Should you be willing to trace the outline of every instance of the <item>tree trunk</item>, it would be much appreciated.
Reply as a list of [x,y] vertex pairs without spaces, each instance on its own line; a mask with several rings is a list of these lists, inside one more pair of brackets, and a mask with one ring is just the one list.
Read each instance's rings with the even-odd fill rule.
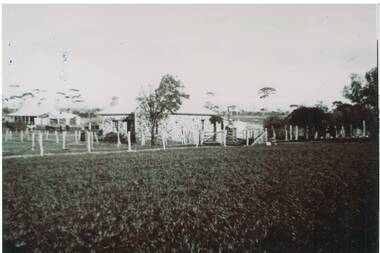
[[155,145],[155,124],[152,124],[151,129],[151,146]]
[[216,122],[214,122],[213,125],[213,141],[216,141],[216,131],[217,125],[216,127]]

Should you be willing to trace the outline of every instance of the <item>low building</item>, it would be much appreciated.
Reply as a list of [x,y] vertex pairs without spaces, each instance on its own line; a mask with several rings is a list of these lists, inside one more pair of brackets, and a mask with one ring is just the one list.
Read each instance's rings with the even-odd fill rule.
[[[201,131],[211,134],[212,132],[223,130],[226,123],[227,123],[225,119],[219,123],[212,123],[210,118],[220,116],[216,113],[201,106],[190,106],[190,103],[186,103],[180,110],[170,115],[163,121],[155,127],[155,135],[160,135],[164,134],[169,141],[190,143],[194,137],[196,135]],[[141,140],[143,134],[146,140],[149,140],[151,135],[150,130],[149,123],[143,120],[143,117],[136,115],[136,133],[137,139]]]
[[135,143],[135,108],[127,108],[118,104],[109,107],[103,110],[98,113],[98,118],[99,116],[101,122],[99,125],[99,129],[103,131],[103,135],[110,133],[117,133],[126,134],[129,130],[131,133],[131,141]]
[[9,122],[21,122],[27,125],[32,126],[36,125],[41,126],[80,126],[80,117],[71,113],[59,110],[54,108],[50,109],[44,106],[40,106],[32,104],[24,104],[20,109],[13,113],[8,114],[4,116],[4,121]]

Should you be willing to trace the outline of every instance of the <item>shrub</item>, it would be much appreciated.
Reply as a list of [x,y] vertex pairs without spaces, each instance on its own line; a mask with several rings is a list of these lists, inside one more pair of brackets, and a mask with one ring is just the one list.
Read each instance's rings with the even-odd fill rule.
[[[117,143],[117,133],[113,132],[106,134],[102,139],[101,137],[101,141],[112,143]],[[120,140],[120,142],[124,144],[128,143],[127,134],[123,134],[121,133],[119,134]]]

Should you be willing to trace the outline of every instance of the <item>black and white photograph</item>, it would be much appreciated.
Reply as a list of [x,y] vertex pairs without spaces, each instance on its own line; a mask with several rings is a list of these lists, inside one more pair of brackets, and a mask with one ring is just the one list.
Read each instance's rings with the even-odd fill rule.
[[248,253],[297,252],[366,253],[379,252],[379,179],[378,4],[201,4],[63,3],[7,4],[2,6],[2,252],[26,253],[69,252],[177,252]]

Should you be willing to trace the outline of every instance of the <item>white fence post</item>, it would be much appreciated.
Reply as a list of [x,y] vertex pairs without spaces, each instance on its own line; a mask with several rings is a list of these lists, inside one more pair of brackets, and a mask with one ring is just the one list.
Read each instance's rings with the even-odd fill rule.
[[50,131],[46,130],[46,138],[45,136],[46,140],[48,140],[49,136],[49,132]]
[[59,138],[57,130],[55,130],[56,142],[58,145],[59,143]]
[[91,152],[91,147],[90,132],[88,131],[86,131],[86,135],[87,145],[87,149],[90,154]]
[[289,134],[289,138],[292,142],[293,138],[293,127],[294,126],[290,125]]
[[99,144],[99,141],[98,136],[95,130],[93,133],[93,135],[97,144]]
[[285,134],[285,141],[288,141],[288,136],[287,125],[284,126]]
[[117,148],[119,148],[121,143],[120,138],[120,134],[118,129],[117,134]]
[[66,149],[66,131],[63,131],[62,134],[62,149]]
[[93,151],[94,147],[94,136],[92,131],[90,131],[90,138],[91,148]]
[[249,143],[249,131],[250,130],[246,129],[246,144],[248,147]]
[[29,130],[30,129],[26,128],[25,133],[26,140],[29,141]]
[[145,146],[145,141],[146,143],[145,136],[145,132],[143,128],[139,131],[141,131],[141,146]]
[[128,136],[128,151],[131,151],[131,133],[129,130],[127,134]]
[[35,149],[35,132],[33,129],[32,133],[32,137],[31,135],[32,141],[32,151],[36,150]]
[[227,130],[223,130],[223,141],[225,148],[227,145],[227,141],[226,143],[227,137]]
[[295,128],[295,140],[298,141],[299,133],[298,125],[296,125]]
[[264,130],[264,139],[265,145],[268,141],[268,132],[266,127]]
[[9,139],[12,140],[13,140],[13,134],[11,129],[9,132]]
[[164,133],[161,134],[163,148],[165,151],[166,147],[166,141]]
[[76,144],[78,142],[77,137],[77,130],[74,130],[74,140]]
[[41,131],[37,132],[39,133],[39,140],[40,154],[42,156],[44,155],[43,142],[43,136]]
[[272,128],[273,141],[274,140],[275,142],[276,138],[276,134],[273,124],[271,128]]
[[8,142],[8,137],[9,129],[7,128],[5,132],[5,134],[4,141],[7,142]]
[[20,132],[20,142],[23,143],[24,137],[24,132],[22,129]]
[[363,127],[363,131],[362,136],[365,137],[366,137],[366,124],[365,120],[362,121]]
[[351,123],[350,125],[350,136],[352,139],[353,135],[353,128]]

